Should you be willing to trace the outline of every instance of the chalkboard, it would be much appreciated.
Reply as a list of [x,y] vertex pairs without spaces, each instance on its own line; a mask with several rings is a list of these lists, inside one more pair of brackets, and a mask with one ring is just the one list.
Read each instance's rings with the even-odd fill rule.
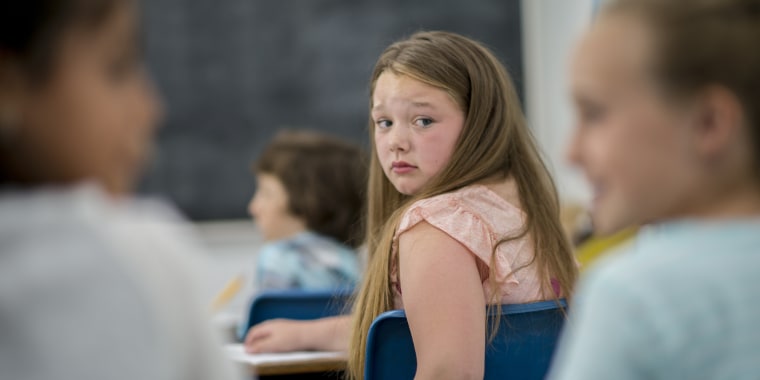
[[367,144],[368,80],[377,56],[392,42],[420,30],[448,30],[466,35],[487,44],[507,66],[522,94],[522,49],[519,0],[419,0],[149,0],[142,2],[144,42],[148,67],[162,96],[166,110],[152,162],[139,188],[140,193],[164,197],[176,203],[188,217],[198,220],[247,217],[246,205],[256,185],[249,166],[277,130],[284,127],[319,129]]

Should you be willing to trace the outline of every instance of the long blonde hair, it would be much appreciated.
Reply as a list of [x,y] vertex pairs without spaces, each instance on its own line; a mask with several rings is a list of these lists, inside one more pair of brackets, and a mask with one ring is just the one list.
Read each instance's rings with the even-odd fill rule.
[[[522,207],[526,217],[524,230],[517,236],[509,237],[502,242],[529,235],[534,245],[534,263],[542,280],[542,289],[552,289],[550,277],[558,280],[562,296],[570,295],[577,276],[577,271],[570,246],[560,225],[558,197],[552,180],[525,121],[515,89],[504,67],[487,48],[468,38],[448,32],[419,32],[388,47],[381,55],[374,69],[370,84],[370,96],[379,76],[386,71],[407,76],[446,91],[465,112],[465,124],[449,162],[443,170],[412,197],[398,192],[384,174],[375,152],[371,158],[368,186],[367,245],[371,256],[365,279],[354,303],[352,337],[350,342],[348,376],[354,379],[363,378],[367,333],[372,322],[380,313],[393,309],[393,291],[390,280],[392,239],[405,209],[415,201],[453,191],[497,175],[510,176],[516,181]],[[370,138],[374,147],[374,122],[369,121]],[[491,265],[489,279],[494,283],[498,280]]]

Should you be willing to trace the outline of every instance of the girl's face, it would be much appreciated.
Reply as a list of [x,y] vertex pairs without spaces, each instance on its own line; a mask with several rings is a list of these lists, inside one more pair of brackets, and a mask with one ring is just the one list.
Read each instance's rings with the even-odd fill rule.
[[571,161],[582,168],[593,187],[594,193],[592,211],[595,229],[601,233],[610,233],[630,225],[638,225],[677,215],[687,201],[689,192],[694,190],[694,171],[690,112],[686,106],[677,106],[666,100],[656,86],[648,70],[652,38],[642,24],[635,19],[619,15],[606,15],[601,17],[583,39],[576,52],[572,66],[572,95],[577,113],[576,125],[568,154]]
[[137,11],[130,1],[117,5],[101,25],[91,28],[73,27],[62,36],[48,76],[40,85],[23,76],[17,81],[14,94],[19,110],[19,126],[12,154],[18,157],[18,171],[34,183],[67,183],[90,179],[97,180],[109,193],[118,194],[130,191],[146,158],[154,129],[159,117],[159,105],[141,64],[140,49],[137,42],[136,17]]
[[274,175],[263,173],[257,174],[257,188],[255,193],[249,204],[248,208],[250,215],[254,217],[256,223],[260,229],[265,240],[270,241],[283,239],[303,231],[306,229],[305,223],[302,218],[294,216],[290,211],[289,206],[289,196],[282,182]]
[[373,95],[371,115],[374,125],[374,138],[376,154],[386,176],[401,194],[412,195],[419,191],[447,165],[453,153],[455,145],[463,129],[465,117],[464,113],[447,92],[404,75],[397,75],[386,71],[377,79]]

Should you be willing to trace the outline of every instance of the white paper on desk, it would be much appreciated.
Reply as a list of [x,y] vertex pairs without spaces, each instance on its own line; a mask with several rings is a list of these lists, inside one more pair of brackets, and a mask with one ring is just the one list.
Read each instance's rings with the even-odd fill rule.
[[345,359],[347,355],[343,352],[321,351],[308,351],[281,353],[273,353],[251,354],[246,353],[242,344],[229,344],[225,346],[228,357],[237,362],[248,363],[254,365],[271,364],[269,363],[284,364],[292,362],[301,362],[313,360],[328,359]]

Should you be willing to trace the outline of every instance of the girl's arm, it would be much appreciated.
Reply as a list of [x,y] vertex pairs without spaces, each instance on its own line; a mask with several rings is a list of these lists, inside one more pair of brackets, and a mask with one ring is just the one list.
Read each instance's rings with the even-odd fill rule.
[[250,353],[299,351],[304,350],[337,351],[346,351],[348,347],[348,341],[350,337],[351,316],[347,315],[337,316],[305,321],[278,319],[263,322],[253,327],[249,330],[244,342],[246,351]]
[[485,296],[475,257],[470,251],[450,236],[427,223],[423,222],[399,236],[399,271],[403,301],[417,356],[417,368],[416,379],[482,379],[484,375],[485,345]]

